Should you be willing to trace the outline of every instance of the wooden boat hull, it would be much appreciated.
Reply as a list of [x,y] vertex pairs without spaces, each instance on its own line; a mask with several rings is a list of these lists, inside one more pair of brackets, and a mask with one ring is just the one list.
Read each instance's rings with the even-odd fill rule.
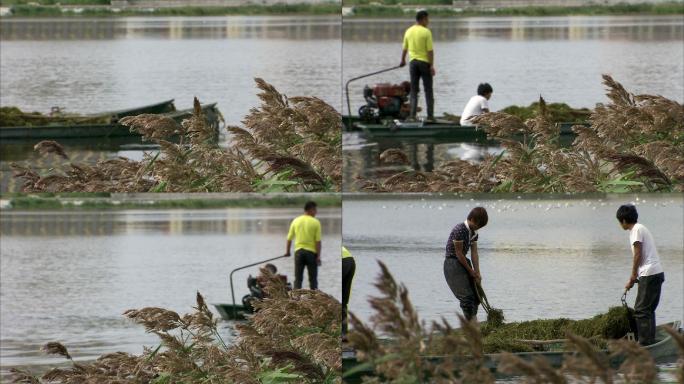
[[232,304],[213,304],[213,305],[219,313],[222,319],[230,321],[241,320],[246,320],[246,315],[253,313],[244,306],[239,304],[234,305]]
[[[672,362],[678,357],[678,349],[675,340],[664,330],[665,326],[669,326],[676,330],[682,332],[680,320],[658,326],[656,340],[659,340],[655,344],[645,347],[656,363]],[[356,358],[356,353],[352,350],[343,350],[342,354],[343,368],[343,381],[350,384],[361,383],[363,376],[374,376],[375,374],[372,367],[364,366]],[[563,351],[551,351],[547,352],[530,352],[515,353],[513,354],[529,362],[536,357],[541,357],[548,361],[550,365],[556,368],[560,367],[568,353]],[[496,373],[501,354],[485,354],[484,365],[493,372]],[[618,356],[616,357],[610,357],[610,363],[612,367],[616,368],[624,361],[624,357]],[[425,359],[438,362],[444,358],[437,356],[426,356]],[[610,352],[607,350],[602,351],[606,356],[610,356]],[[352,374],[345,374],[353,369],[356,371]]]
[[[52,140],[70,138],[88,139],[101,138],[126,137],[140,137],[141,135],[136,132],[131,132],[129,128],[117,123],[112,124],[76,125],[65,125],[26,127],[0,127],[0,139],[5,140],[17,141],[30,140],[44,140],[48,139]],[[208,123],[216,130],[216,137],[218,140],[219,118],[220,114],[215,103],[203,105],[202,107]],[[170,117],[179,122],[191,116],[194,109],[187,109],[185,110],[167,112],[162,114]],[[129,111],[119,115],[121,117],[134,115]]]

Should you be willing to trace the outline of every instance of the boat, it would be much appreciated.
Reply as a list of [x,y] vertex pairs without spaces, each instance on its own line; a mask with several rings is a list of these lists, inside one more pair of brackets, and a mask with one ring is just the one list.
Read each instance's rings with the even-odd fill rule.
[[[675,361],[679,353],[676,340],[665,330],[666,325],[683,334],[681,321],[674,321],[669,323],[658,325],[656,336],[657,343],[645,347],[656,363],[667,363]],[[361,383],[363,376],[374,376],[375,372],[371,364],[359,362],[356,357],[356,352],[352,349],[343,349],[342,354],[343,372],[343,379],[345,383],[352,384]],[[550,351],[512,353],[516,356],[528,361],[541,356],[553,367],[557,368],[561,366],[566,356],[572,355],[562,350],[562,343],[550,344]],[[484,364],[491,372],[496,372],[501,355],[499,352],[494,354],[485,354]],[[612,356],[609,350],[602,350],[603,354],[608,357],[611,367],[616,368],[624,361],[624,356]],[[437,363],[445,358],[438,356],[427,356],[423,358]]]
[[[438,140],[442,139],[483,140],[487,139],[486,131],[483,128],[475,126],[463,126],[456,122],[443,118],[439,118],[432,122],[424,121],[411,122],[396,120],[387,120],[372,122],[364,122],[359,116],[347,117],[342,118],[346,132],[357,132],[367,138],[424,139],[431,139]],[[581,125],[588,126],[588,123],[561,122],[556,124],[562,137],[572,137],[576,134],[571,130],[574,125]]]
[[106,116],[110,116],[114,123],[124,117],[133,116],[140,114],[158,114],[176,111],[173,99],[168,100],[157,103],[139,107],[92,114],[85,116],[91,117]]
[[[173,99],[169,101],[139,108],[103,113],[112,115],[112,123],[104,124],[66,125],[25,126],[17,127],[0,127],[0,139],[11,141],[35,140],[75,138],[84,139],[122,137],[141,137],[139,133],[131,131],[128,127],[118,124],[118,120],[127,116],[133,116],[144,113],[154,113],[167,116],[179,122],[191,116],[193,112],[193,108],[182,110],[174,110]],[[201,105],[208,124],[216,131],[216,140],[218,136],[220,114],[215,103]],[[168,111],[160,113],[154,111]]]
[[246,316],[253,313],[251,309],[239,304],[213,304],[219,314],[223,320],[231,321],[242,320],[246,320]]
[[235,293],[233,281],[233,276],[235,272],[279,259],[289,256],[285,255],[282,255],[272,258],[271,258],[236,268],[231,271],[229,277],[231,296],[232,301],[230,304],[224,303],[212,304],[216,309],[223,320],[232,321],[246,320],[246,315],[253,313],[253,310],[241,304],[237,304],[235,298]]

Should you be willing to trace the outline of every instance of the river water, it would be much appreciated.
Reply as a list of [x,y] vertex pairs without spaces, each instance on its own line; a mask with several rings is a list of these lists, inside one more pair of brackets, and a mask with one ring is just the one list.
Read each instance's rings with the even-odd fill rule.
[[[128,108],[174,99],[177,109],[191,108],[194,96],[204,103],[216,102],[228,125],[238,125],[251,108],[260,105],[254,78],[261,77],[287,96],[317,96],[341,110],[340,72],[341,68],[341,25],[339,16],[229,16],[225,17],[144,17],[97,19],[4,19],[0,22],[0,106],[17,106],[24,110],[46,113],[55,105],[70,113],[90,113]],[[12,179],[9,165],[12,161],[36,167],[41,172],[61,164],[53,159],[43,158],[32,151],[35,142],[0,143],[0,191],[18,191],[21,186]],[[60,140],[66,147],[72,161],[90,163],[121,156],[142,159],[142,150],[125,148],[127,141],[100,139],[96,140]],[[222,135],[222,143],[230,139]]]
[[[483,285],[491,305],[502,309],[508,321],[566,317],[573,319],[587,318],[620,304],[620,299],[631,270],[631,255],[628,233],[620,228],[614,215],[619,205],[632,201],[637,204],[639,219],[652,233],[666,274],[661,301],[657,311],[658,323],[684,319],[684,197],[673,195],[631,195],[596,198],[516,198],[497,200],[490,196],[459,198],[452,196],[388,198],[384,196],[346,197],[343,206],[343,242],[354,256],[357,264],[349,310],[367,321],[373,312],[367,302],[367,297],[378,293],[372,284],[379,272],[378,260],[385,262],[397,281],[405,284],[415,307],[421,318],[429,322],[443,317],[456,326],[460,306],[446,284],[443,273],[443,263],[446,243],[452,227],[463,220],[474,206],[485,206],[489,214],[489,224],[481,230],[478,244]],[[632,307],[637,293],[635,288],[627,296]],[[486,320],[486,314],[480,309],[479,320]]]
[[[468,99],[475,94],[478,83],[489,82],[495,89],[489,105],[493,111],[512,105],[528,105],[543,96],[547,102],[562,102],[574,107],[594,107],[596,103],[607,102],[601,74],[610,74],[628,90],[636,93],[659,94],[683,103],[684,99],[684,21],[681,16],[571,16],[567,17],[518,17],[433,19],[430,24],[434,39],[437,75],[434,80],[435,111],[438,116],[445,112],[460,115]],[[429,142],[417,140],[368,140],[356,134],[345,134],[343,146],[346,160],[345,181],[349,183],[378,166],[378,156],[385,148],[403,148],[415,161],[415,169],[429,170],[441,162],[458,158],[478,161],[486,152],[495,153],[501,149],[495,143]],[[343,30],[343,77],[345,81],[356,76],[397,65],[400,59],[402,33],[413,22],[407,19],[375,20],[345,19]],[[362,90],[365,85],[383,82],[397,83],[408,79],[408,70],[403,68],[350,83],[351,108],[354,114],[363,103]],[[420,105],[425,105],[421,94]],[[344,111],[348,113],[345,100]]]
[[[191,312],[197,290],[202,293],[208,303],[230,303],[228,275],[233,268],[283,254],[289,222],[301,212],[301,209],[267,209],[179,210],[145,210],[82,212],[3,212],[1,222],[1,264],[0,357],[3,376],[10,367],[23,366],[36,367],[62,362],[59,358],[47,356],[38,350],[47,341],[62,341],[77,360],[93,359],[104,353],[119,351],[141,354],[143,345],[156,347],[159,340],[120,315],[127,309],[157,306],[184,313]],[[341,212],[338,207],[318,210],[323,232],[322,266],[318,273],[321,290],[341,299],[340,255]],[[258,266],[234,273],[237,300],[247,293],[246,277],[258,274]],[[293,282],[294,260],[282,259],[272,262]],[[220,322],[221,333],[230,341],[233,333],[231,322]]]

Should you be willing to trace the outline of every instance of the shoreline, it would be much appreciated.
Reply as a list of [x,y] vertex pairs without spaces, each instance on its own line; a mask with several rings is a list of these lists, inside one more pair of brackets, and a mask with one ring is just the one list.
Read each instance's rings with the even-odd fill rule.
[[354,0],[345,2],[307,3],[256,5],[250,4],[222,7],[187,6],[149,9],[137,8],[114,8],[108,5],[88,4],[63,6],[43,5],[5,4],[0,6],[12,14],[1,14],[0,21],[16,18],[65,18],[106,17],[113,18],[143,16],[159,17],[180,16],[191,17],[245,15],[267,15],[271,16],[304,15],[312,16],[321,15],[341,15],[346,18],[381,18],[410,16],[418,9],[425,9],[435,18],[464,18],[469,17],[528,16],[609,16],[642,15],[654,16],[659,15],[684,15],[684,1],[676,1],[656,3],[574,6],[527,6],[492,9],[466,9],[456,8],[449,2],[442,0],[417,0],[417,4],[403,4],[396,0],[386,0],[378,2],[367,0]]
[[192,17],[225,16],[309,16],[341,15],[341,4],[334,2],[316,4],[306,3],[261,5],[242,5],[227,7],[200,7],[194,6],[167,8],[145,9],[122,9],[107,7],[85,7],[81,8],[35,5],[21,5],[6,7],[11,10],[11,14],[0,14],[0,20],[22,19],[69,18],[117,18],[146,16],[151,17]]
[[179,193],[105,193],[99,194],[77,193],[61,193],[57,194],[43,193],[28,194],[16,193],[2,193],[0,197],[0,212],[39,211],[53,211],[68,210],[77,211],[145,209],[213,209],[236,208],[301,208],[306,201],[313,200],[322,208],[342,207],[341,194],[323,193],[203,193],[194,194],[190,199],[187,194]]
[[645,16],[665,16],[684,15],[684,2],[678,1],[654,4],[612,5],[607,6],[599,5],[576,7],[552,6],[531,6],[485,10],[475,9],[458,9],[449,5],[439,4],[439,0],[428,0],[423,4],[410,5],[374,3],[370,4],[365,0],[355,0],[353,4],[343,4],[343,17],[352,19],[357,18],[381,19],[386,18],[413,16],[417,9],[424,9],[429,12],[431,18],[458,18],[481,17],[556,17],[579,16],[628,16],[632,15]]

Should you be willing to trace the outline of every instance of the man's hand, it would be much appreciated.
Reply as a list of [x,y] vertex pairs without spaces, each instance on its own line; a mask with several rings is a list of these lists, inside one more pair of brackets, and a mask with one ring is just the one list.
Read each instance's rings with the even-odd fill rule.
[[404,67],[406,64],[405,58],[404,60],[402,57],[401,63],[400,61],[399,67]]
[[632,288],[637,281],[637,276],[635,275],[631,275],[628,282],[625,286],[625,289],[628,290]]
[[291,255],[290,251],[288,251],[282,256],[288,257],[292,256]]
[[316,258],[316,260],[317,266],[321,266],[322,264],[321,259],[318,255]]
[[434,66],[431,66],[430,70],[431,74],[431,76],[433,76],[434,77],[436,73]]

